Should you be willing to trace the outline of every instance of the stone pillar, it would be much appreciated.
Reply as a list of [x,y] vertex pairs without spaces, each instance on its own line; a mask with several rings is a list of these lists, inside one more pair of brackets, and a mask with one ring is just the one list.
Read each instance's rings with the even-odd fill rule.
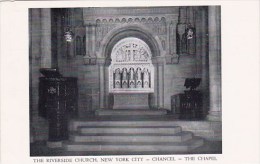
[[158,87],[158,75],[157,62],[156,58],[153,57],[152,59],[152,63],[154,67],[154,95],[153,104],[152,104],[154,108],[158,108],[158,100],[159,102],[158,97],[159,91],[157,85]]
[[[203,47],[202,42],[203,32],[202,32],[205,27],[201,27],[203,26],[202,20],[203,22],[202,18],[202,14],[201,9],[199,6],[197,9],[195,25],[196,31],[196,74],[198,78],[200,78],[202,73],[202,45]],[[202,87],[202,84],[201,85]]]
[[210,108],[208,116],[207,115],[208,120],[219,121],[221,121],[221,37],[220,24],[221,26],[220,17],[220,6],[211,6],[209,7],[208,8],[208,17],[209,25],[208,23],[209,31],[209,72],[210,96]]
[[164,58],[162,57],[157,57],[157,80],[158,92],[158,96],[157,100],[158,108],[163,108],[164,106]]
[[200,90],[202,90],[203,101],[202,106],[203,116],[206,116],[208,112],[209,108],[209,73],[208,68],[209,70],[208,59],[208,43],[207,45],[208,39],[208,27],[207,7],[198,7],[197,9],[195,25],[196,29],[196,63],[197,67],[196,72],[196,77],[201,78],[201,81]]
[[104,86],[104,107],[105,109],[109,109],[110,105],[109,88],[109,65],[112,63],[107,63],[107,61],[105,62],[104,71],[104,83],[105,81]]
[[104,66],[105,62],[105,58],[97,58],[97,62],[99,69],[99,109],[103,109],[104,108],[105,96],[105,85],[104,76],[105,78],[104,72],[105,74]]
[[86,54],[84,54],[88,56],[89,54],[89,40],[90,42],[89,37],[89,27],[88,26],[84,27],[86,28],[86,42],[85,40]]
[[170,38],[171,32],[171,22],[169,21],[168,20],[166,24],[167,34],[166,49],[169,54],[167,55],[171,54],[171,36]]
[[88,32],[88,51],[90,56],[92,56],[92,43],[93,45],[92,38],[92,29],[91,25],[89,25],[87,26]]
[[[31,9],[29,9],[30,15],[30,53],[29,52],[30,58],[29,57],[30,65],[30,142],[40,141],[47,140],[48,138],[48,124],[47,120],[39,116],[38,106],[39,96],[39,77],[41,76],[39,72],[39,69],[45,65],[42,61],[42,55],[43,51],[42,48],[44,44],[42,43],[44,43],[42,39],[43,34],[42,33],[42,22],[41,18],[42,13],[41,9],[35,8]],[[51,63],[49,62],[50,65],[46,66],[48,69],[51,65]],[[49,52],[51,52],[51,49],[49,49]],[[50,58],[48,59],[51,59],[51,55]]]
[[201,68],[202,68],[201,72],[201,76],[202,80],[201,83],[203,94],[203,102],[202,106],[203,114],[205,117],[209,109],[209,68],[208,61],[209,63],[208,54],[208,49],[207,45],[208,39],[208,28],[207,11],[206,7],[202,7],[204,8],[201,11]]
[[94,55],[95,57],[95,47],[96,49],[95,45],[96,47],[95,41],[96,43],[96,25],[92,24],[90,24],[86,26],[86,47],[87,51],[89,54],[89,55],[93,57]]
[[46,8],[42,8],[44,9],[41,9],[41,28],[42,32],[41,35],[42,35],[41,40],[41,68],[51,68],[52,63],[51,62],[52,57],[51,54],[51,9]]
[[168,29],[167,35],[167,39],[168,43],[167,46],[168,44],[169,55],[173,55],[176,54],[176,29],[177,21],[178,20],[175,19],[171,20],[171,22],[168,22],[167,25],[167,31]]
[[92,38],[92,53],[94,57],[95,55],[95,49],[96,43],[95,45],[96,41],[94,40],[96,40],[95,36],[96,38],[96,26],[94,25],[92,25],[92,32],[91,30],[92,34],[91,32]]
[[172,47],[171,50],[171,54],[173,55],[177,54],[176,47],[177,49],[176,38],[176,29],[177,25],[176,27],[177,21],[176,19],[172,21],[171,34],[170,38],[172,43],[171,46]]

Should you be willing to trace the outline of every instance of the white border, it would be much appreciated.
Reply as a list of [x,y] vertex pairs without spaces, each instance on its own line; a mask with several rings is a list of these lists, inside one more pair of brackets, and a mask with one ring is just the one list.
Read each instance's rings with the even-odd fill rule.
[[[28,45],[29,41],[28,32],[28,8],[73,7],[102,6],[165,6],[194,5],[221,5],[222,17],[221,21],[222,39],[222,92],[223,100],[222,104],[223,114],[223,155],[215,155],[219,161],[210,162],[206,161],[198,162],[159,162],[162,163],[208,163],[221,164],[225,163],[230,164],[259,164],[260,145],[259,140],[260,136],[259,117],[259,55],[259,1],[156,1],[78,1],[74,2],[64,1],[46,2],[1,2],[0,7],[1,35],[1,63],[0,67],[1,73],[1,156],[1,163],[6,164],[18,164],[22,163],[29,164],[34,163],[32,157],[29,157],[29,80]],[[151,163],[160,163],[158,162],[148,162]],[[191,156],[199,156],[197,155],[188,155]],[[175,155],[177,157],[182,155]]]

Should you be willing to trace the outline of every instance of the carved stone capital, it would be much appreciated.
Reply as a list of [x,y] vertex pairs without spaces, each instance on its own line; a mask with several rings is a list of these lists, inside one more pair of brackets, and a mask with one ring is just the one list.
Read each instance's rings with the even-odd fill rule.
[[84,56],[83,61],[84,59],[84,64],[87,65],[95,65],[97,60],[97,58],[96,57],[88,56]]
[[179,57],[181,57],[177,54],[171,54],[173,55],[168,55],[164,58],[166,58],[166,64],[178,64],[179,62]]
[[106,58],[96,58],[97,64],[100,65],[105,65],[106,61]]
[[162,65],[165,63],[165,57],[157,56],[158,57],[154,57],[153,56],[152,61],[153,64]]

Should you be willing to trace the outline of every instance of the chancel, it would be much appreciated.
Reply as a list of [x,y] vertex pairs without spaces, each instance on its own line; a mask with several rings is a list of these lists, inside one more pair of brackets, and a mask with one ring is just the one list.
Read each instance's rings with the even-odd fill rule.
[[99,7],[77,8],[34,8],[29,10],[30,58],[30,126],[31,156],[76,155],[110,155],[129,154],[133,155],[142,154],[189,154],[222,153],[221,104],[221,39],[220,6],[167,6],[163,7]]

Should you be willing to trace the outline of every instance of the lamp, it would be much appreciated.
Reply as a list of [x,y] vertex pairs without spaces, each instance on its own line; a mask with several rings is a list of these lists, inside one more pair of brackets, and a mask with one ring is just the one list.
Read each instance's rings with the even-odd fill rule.
[[64,32],[64,37],[66,42],[72,42],[73,40],[74,35],[71,29],[72,22],[71,15],[71,10],[69,9],[63,9],[62,21],[62,25],[63,24],[65,28],[63,29],[65,29]]
[[189,24],[186,30],[187,32],[187,38],[188,40],[193,38],[195,33],[195,28],[190,25],[192,24]]

